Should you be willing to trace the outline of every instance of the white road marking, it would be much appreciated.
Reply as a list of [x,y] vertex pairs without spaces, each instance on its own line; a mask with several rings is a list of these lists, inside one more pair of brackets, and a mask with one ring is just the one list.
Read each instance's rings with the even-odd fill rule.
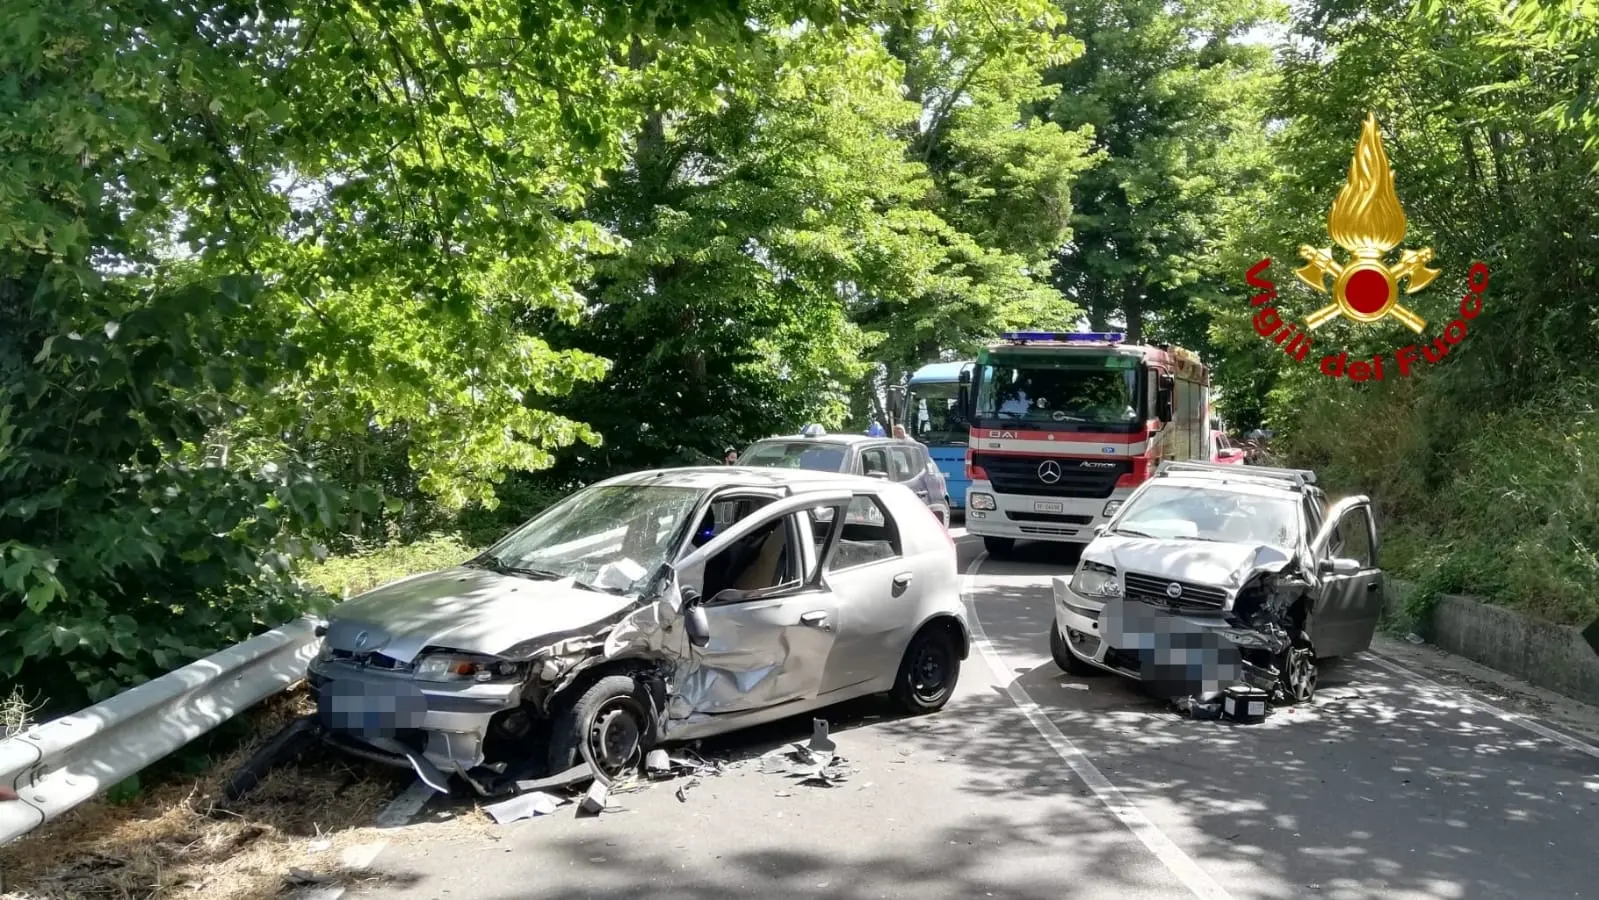
[[[1029,695],[1018,679],[1011,678],[1005,688],[1013,702],[1056,753],[1112,814],[1139,839],[1160,862],[1197,897],[1219,900],[1231,900],[1231,895],[1210,876],[1116,788],[1092,762],[1056,726]],[[987,558],[986,552],[978,555],[966,569],[962,591],[974,644],[992,670],[1002,678],[1010,671],[986,636],[972,594],[972,585],[980,566]]]
[[1546,726],[1531,717],[1504,710],[1478,698],[1466,689],[1450,687],[1368,650],[1363,656],[1381,667],[1406,677],[1422,686],[1442,692],[1468,706],[1569,748],[1599,759],[1599,748],[1572,736]]

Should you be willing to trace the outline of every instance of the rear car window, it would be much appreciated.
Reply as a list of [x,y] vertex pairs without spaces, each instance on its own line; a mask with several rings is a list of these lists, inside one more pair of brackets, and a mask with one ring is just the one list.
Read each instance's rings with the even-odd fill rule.
[[899,557],[904,552],[896,524],[877,498],[867,495],[857,495],[848,507],[843,528],[838,543],[828,561],[825,571],[839,571]]
[[797,468],[819,471],[837,472],[842,470],[845,462],[845,448],[835,444],[823,444],[805,441],[773,441],[755,443],[739,458],[738,463],[745,466]]

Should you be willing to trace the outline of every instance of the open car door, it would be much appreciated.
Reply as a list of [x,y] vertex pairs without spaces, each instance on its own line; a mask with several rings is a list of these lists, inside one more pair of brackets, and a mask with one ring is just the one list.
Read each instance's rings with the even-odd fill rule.
[[[679,669],[668,712],[668,734],[673,720],[756,712],[811,699],[824,683],[840,617],[836,596],[820,579],[819,551],[809,530],[795,514],[819,507],[833,508],[832,521],[840,521],[854,494],[846,490],[803,492],[763,506],[702,547],[684,556],[675,567],[684,611],[702,604],[708,636],[703,646],[687,648],[686,664]],[[762,575],[719,590],[714,596],[701,596],[707,565],[721,553],[745,552],[756,569],[786,555],[788,565],[771,569],[775,576]]]

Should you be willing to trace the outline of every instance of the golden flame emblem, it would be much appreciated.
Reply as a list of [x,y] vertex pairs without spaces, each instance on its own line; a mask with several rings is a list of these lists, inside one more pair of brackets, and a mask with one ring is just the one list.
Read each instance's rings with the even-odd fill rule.
[[1430,248],[1403,251],[1398,263],[1390,267],[1382,257],[1402,242],[1408,225],[1394,186],[1394,177],[1385,154],[1374,114],[1367,115],[1346,180],[1328,215],[1328,232],[1333,242],[1354,257],[1348,264],[1339,264],[1329,249],[1317,249],[1303,244],[1298,251],[1307,264],[1294,272],[1298,277],[1320,293],[1327,293],[1326,278],[1333,278],[1332,303],[1308,315],[1304,327],[1314,330],[1341,314],[1354,322],[1371,323],[1390,315],[1418,334],[1427,322],[1398,302],[1400,281],[1407,281],[1406,295],[1420,291],[1440,273],[1427,267],[1434,254]]

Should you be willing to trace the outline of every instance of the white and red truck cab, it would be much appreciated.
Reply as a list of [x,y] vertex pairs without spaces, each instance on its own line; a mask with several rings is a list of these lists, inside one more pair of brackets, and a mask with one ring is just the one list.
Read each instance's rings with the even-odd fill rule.
[[995,557],[1011,553],[1018,539],[1087,544],[1134,487],[1148,479],[1162,460],[1209,460],[1212,456],[1208,373],[1195,353],[1168,345],[1131,345],[1118,333],[1012,332],[980,352],[970,372],[962,374],[961,400],[970,428],[967,455],[966,527],[969,533],[983,537],[986,550]]

